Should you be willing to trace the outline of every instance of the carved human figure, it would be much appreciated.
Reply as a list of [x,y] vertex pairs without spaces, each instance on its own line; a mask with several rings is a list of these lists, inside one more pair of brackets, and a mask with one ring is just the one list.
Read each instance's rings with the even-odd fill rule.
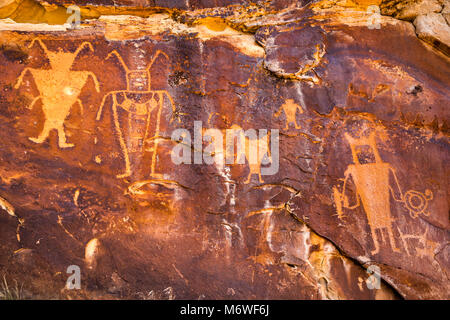
[[296,129],[300,129],[302,125],[298,124],[297,125],[296,117],[297,109],[300,113],[304,112],[301,106],[295,103],[293,99],[287,99],[281,106],[278,111],[274,115],[277,119],[280,115],[283,110],[286,118],[285,125],[285,130],[289,130],[289,124],[294,124],[294,125]]
[[[364,137],[359,139],[355,139],[346,133],[345,136],[350,145],[354,164],[350,164],[345,172],[345,176],[342,193],[337,187],[333,187],[333,195],[339,219],[344,217],[343,208],[354,209],[360,206],[361,202],[367,217],[375,247],[371,254],[378,254],[380,247],[378,240],[376,232],[378,229],[382,233],[384,229],[387,232],[392,249],[398,252],[400,251],[396,246],[392,227],[393,219],[391,215],[390,202],[390,197],[391,193],[394,200],[405,204],[414,219],[419,213],[425,213],[425,211],[428,201],[432,199],[432,193],[429,189],[423,194],[416,191],[409,191],[404,195],[401,190],[395,170],[389,163],[383,162],[376,147],[375,132],[372,132],[369,137]],[[374,162],[361,163],[359,157],[359,147],[368,145],[373,154]],[[356,204],[350,205],[346,194],[347,185],[351,179],[356,187]],[[418,206],[413,200],[419,200],[423,202],[423,205]],[[389,185],[391,176],[394,182],[393,186]],[[413,195],[416,199],[412,199]]]
[[28,108],[31,109],[40,98],[42,102],[42,108],[45,118],[44,126],[38,137],[30,137],[29,140],[39,144],[44,142],[48,137],[51,130],[57,130],[58,136],[58,144],[60,148],[66,148],[73,147],[74,143],[68,143],[64,129],[64,123],[70,112],[71,107],[76,103],[78,103],[83,113],[83,106],[81,101],[78,97],[87,81],[90,75],[94,82],[96,91],[100,92],[98,80],[92,72],[86,71],[76,71],[70,70],[73,64],[75,59],[83,48],[87,46],[93,51],[92,45],[88,42],[83,42],[74,53],[64,52],[60,49],[57,52],[49,51],[44,43],[39,39],[34,39],[29,46],[31,48],[35,42],[38,42],[47,55],[50,62],[50,69],[37,69],[28,67],[24,69],[18,78],[15,88],[17,89],[21,86],[24,77],[29,71],[33,77],[40,94],[32,102]]

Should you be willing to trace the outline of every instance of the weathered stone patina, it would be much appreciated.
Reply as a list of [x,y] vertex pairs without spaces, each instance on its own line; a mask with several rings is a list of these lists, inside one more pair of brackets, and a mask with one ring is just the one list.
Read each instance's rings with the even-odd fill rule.
[[[448,299],[449,285],[449,105],[450,63],[443,45],[433,46],[417,37],[414,23],[377,15],[379,28],[370,25],[374,14],[366,11],[368,5],[379,5],[381,1],[313,2],[279,1],[251,4],[244,1],[106,1],[100,2],[47,0],[58,9],[76,2],[85,14],[78,30],[47,21],[0,20],[0,243],[0,273],[22,285],[24,298],[252,299]],[[214,129],[224,134],[230,128],[279,130],[279,172],[261,177],[257,174],[264,164],[249,165],[248,153],[243,164],[209,163],[174,164],[170,154],[178,142],[170,138],[176,129],[187,129],[194,138],[194,121],[201,121],[203,130]],[[65,290],[68,265],[81,267],[82,290]],[[369,289],[367,268],[379,267],[382,280],[379,289]],[[215,159],[219,153],[215,142],[202,140],[200,148]]]

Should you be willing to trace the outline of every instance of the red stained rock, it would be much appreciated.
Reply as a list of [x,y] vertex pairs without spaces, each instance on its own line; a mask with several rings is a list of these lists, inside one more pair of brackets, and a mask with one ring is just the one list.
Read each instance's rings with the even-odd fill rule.
[[[238,14],[227,17],[219,7],[205,21],[205,12],[184,13],[176,17],[169,14],[154,14],[147,18],[129,17],[108,17],[83,23],[79,30],[60,31],[61,26],[36,25],[34,31],[24,24],[2,23],[0,55],[0,138],[3,143],[0,153],[0,196],[3,202],[0,212],[0,272],[23,285],[29,298],[51,298],[222,299],[448,299],[449,246],[448,193],[449,129],[449,58],[417,38],[411,23],[383,17],[380,29],[367,29],[367,14],[310,7],[248,17]],[[194,139],[194,121],[201,121],[204,129],[214,129],[223,134],[227,128],[279,129],[279,170],[273,175],[258,176],[259,164],[173,164],[170,153],[178,143],[170,138],[175,129],[186,128]],[[69,265],[80,265],[82,277],[81,291],[64,289]],[[370,289],[368,269],[379,268],[382,280],[379,289]]]

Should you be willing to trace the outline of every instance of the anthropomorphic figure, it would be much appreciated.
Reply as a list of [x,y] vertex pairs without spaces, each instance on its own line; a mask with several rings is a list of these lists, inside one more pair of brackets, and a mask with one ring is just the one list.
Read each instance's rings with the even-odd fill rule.
[[[157,156],[158,138],[160,127],[161,114],[165,98],[169,101],[172,107],[173,115],[175,112],[175,105],[169,93],[165,90],[151,90],[150,81],[150,69],[158,56],[162,55],[168,59],[168,56],[163,52],[158,50],[147,68],[142,70],[130,70],[118,52],[114,50],[107,57],[108,60],[114,54],[122,65],[126,72],[127,86],[127,90],[120,90],[112,91],[105,95],[97,115],[97,120],[100,120],[105,102],[108,97],[112,97],[112,112],[114,125],[123,155],[125,164],[125,172],[116,176],[119,178],[129,177],[132,173],[130,157],[130,153],[142,153],[144,149],[144,144],[150,141],[153,143],[151,148],[146,150],[152,150],[151,171],[151,177],[161,177],[155,171]],[[149,136],[150,128],[149,128],[152,115],[157,118],[154,119],[156,128],[154,136]],[[127,114],[126,121],[120,121],[119,116],[119,109]],[[127,137],[125,139],[125,133],[127,133]]]
[[[343,208],[352,209],[359,208],[361,201],[367,218],[375,248],[372,254],[379,253],[380,247],[376,232],[378,230],[382,233],[384,229],[388,234],[389,239],[392,249],[397,252],[399,251],[395,244],[392,225],[393,219],[391,215],[390,200],[391,193],[395,201],[402,202],[408,209],[413,219],[420,213],[425,213],[427,202],[432,199],[432,194],[430,190],[426,190],[425,195],[416,191],[409,191],[403,194],[399,185],[395,170],[389,163],[383,162],[376,147],[375,132],[372,132],[369,137],[365,137],[356,139],[345,133],[345,136],[350,145],[354,164],[350,164],[345,172],[345,176],[342,193],[335,186],[333,189],[334,200],[339,218],[343,218]],[[359,156],[359,147],[368,145],[373,154],[374,162],[370,163],[361,163]],[[347,185],[351,179],[356,187],[356,204],[350,205],[346,194]],[[393,186],[389,185],[391,176],[394,182]]]
[[273,115],[277,118],[281,115],[281,111],[285,111],[284,112],[286,119],[285,130],[289,130],[289,124],[294,124],[294,125],[296,129],[300,129],[301,125],[297,124],[296,117],[297,109],[300,113],[304,112],[301,106],[295,103],[293,99],[287,99],[282,105],[275,115]]
[[73,64],[75,59],[83,48],[87,46],[93,51],[92,45],[88,42],[83,42],[74,53],[59,51],[49,51],[43,42],[39,39],[36,39],[31,42],[30,47],[37,41],[47,55],[50,62],[50,69],[43,69],[25,68],[20,75],[15,86],[16,90],[20,87],[27,72],[30,72],[33,77],[40,94],[32,102],[28,108],[31,109],[40,98],[42,102],[42,108],[45,118],[44,126],[38,137],[30,137],[29,140],[39,144],[43,143],[48,137],[51,130],[55,129],[58,134],[58,147],[65,148],[73,147],[75,145],[67,142],[66,135],[64,129],[64,122],[69,115],[71,107],[78,102],[83,113],[83,106],[81,100],[78,98],[90,75],[94,82],[96,91],[100,92],[98,80],[92,72],[86,71],[76,71],[70,70]]
[[246,145],[245,152],[249,167],[249,172],[248,177],[245,183],[249,183],[253,174],[258,174],[259,182],[262,183],[264,182],[261,176],[261,165],[266,155],[271,163],[271,159],[269,143],[269,135],[267,134],[263,136],[255,139],[253,139],[246,137]]

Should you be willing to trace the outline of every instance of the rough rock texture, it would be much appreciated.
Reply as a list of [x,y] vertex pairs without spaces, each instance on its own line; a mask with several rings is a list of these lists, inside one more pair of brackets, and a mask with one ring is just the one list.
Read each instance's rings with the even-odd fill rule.
[[[448,299],[450,262],[449,209],[449,172],[450,58],[418,38],[411,23],[384,16],[376,17],[381,28],[368,28],[374,16],[363,9],[372,3],[356,3],[278,1],[255,4],[238,1],[143,2],[137,1],[114,1],[138,12],[133,6],[163,7],[161,11],[138,16],[108,16],[84,21],[79,30],[67,30],[61,25],[15,23],[11,20],[0,21],[0,138],[0,271],[10,283],[18,282],[23,288],[22,298],[117,298],[162,299],[185,298],[306,299]],[[264,165],[207,163],[175,165],[171,160],[171,150],[187,141],[172,141],[173,130],[186,128],[194,138],[194,121],[202,121],[203,130],[214,128],[223,133],[230,128],[279,129],[279,170],[273,175],[257,176]],[[70,264],[81,267],[81,290],[65,289]],[[367,268],[379,267],[382,280],[380,289],[369,289]],[[220,143],[204,141],[198,147],[218,160]],[[94,10],[111,14],[107,0]],[[74,1],[85,6],[89,1]]]
[[383,0],[380,5],[381,11],[382,14],[392,16],[398,19],[412,21],[416,27],[416,32],[419,37],[434,46],[448,56],[449,55],[450,39],[449,33],[450,29],[450,15],[449,17],[450,4],[450,0]]
[[418,16],[414,21],[414,23],[418,37],[440,49],[445,53],[450,56],[450,27],[447,22],[443,15],[434,13],[428,13],[430,14],[422,15]]
[[382,1],[381,6],[382,10],[380,11],[384,14],[393,16],[398,19],[405,20],[414,20],[417,16],[426,14],[431,13],[437,13],[441,12],[442,8],[442,0],[389,0],[387,1]]

